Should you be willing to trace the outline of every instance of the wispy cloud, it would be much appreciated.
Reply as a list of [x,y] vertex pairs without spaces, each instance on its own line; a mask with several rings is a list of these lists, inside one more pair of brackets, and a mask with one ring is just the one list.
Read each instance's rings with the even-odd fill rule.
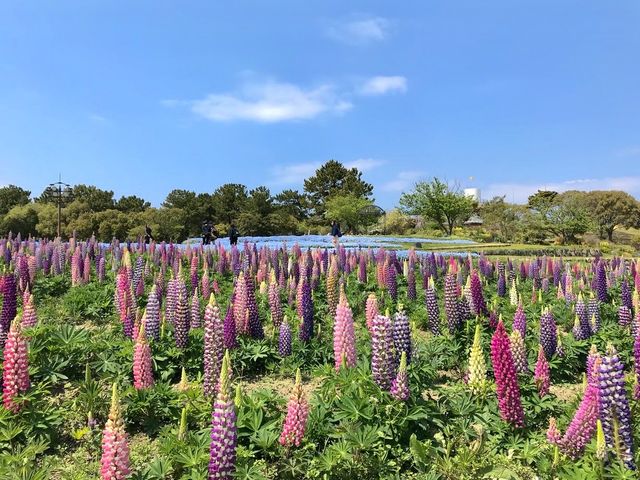
[[635,157],[640,156],[640,146],[630,146],[617,150],[616,154],[621,157]]
[[88,115],[88,119],[94,123],[105,124],[109,123],[109,119],[102,115],[95,113],[91,113]]
[[526,203],[529,196],[540,190],[550,190],[559,192],[563,192],[569,190],[581,190],[585,191],[596,190],[621,190],[632,194],[637,197],[640,196],[640,176],[624,176],[622,177],[611,177],[595,179],[573,179],[559,182],[537,183],[497,183],[489,185],[482,190],[482,199],[489,199],[495,196],[501,196],[505,195],[507,201],[518,203]]
[[[271,171],[272,179],[269,183],[276,186],[293,185],[301,185],[305,179],[313,175],[318,168],[324,163],[322,162],[303,162],[299,163],[286,165],[277,165]],[[384,165],[385,161],[371,158],[363,158],[344,163],[345,167],[350,168],[356,168],[362,172],[367,172]]]
[[403,76],[375,76],[365,81],[358,90],[358,93],[362,95],[369,95],[373,96],[378,95],[382,95],[395,92],[399,93],[403,93],[407,91],[407,79]]
[[353,105],[339,95],[332,84],[324,84],[310,88],[304,88],[294,84],[269,80],[260,82],[251,82],[243,84],[237,93],[211,93],[202,99],[188,102],[183,102],[172,100],[163,101],[164,106],[188,105],[194,113],[214,122],[252,121],[262,123],[274,123],[278,122],[311,119],[326,113],[340,114],[351,109]]
[[359,16],[344,20],[335,21],[329,24],[326,30],[326,34],[333,39],[347,44],[360,46],[382,41],[388,37],[391,23],[388,19],[382,17],[370,16]]
[[410,171],[401,171],[397,173],[395,178],[386,183],[381,186],[381,190],[388,192],[401,192],[406,191],[412,187],[425,173],[421,171],[412,170]]

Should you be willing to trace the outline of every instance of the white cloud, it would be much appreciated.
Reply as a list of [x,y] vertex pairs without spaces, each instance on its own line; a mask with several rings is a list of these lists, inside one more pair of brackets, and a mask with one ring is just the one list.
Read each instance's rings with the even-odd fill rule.
[[369,79],[359,88],[358,92],[362,95],[383,95],[389,93],[396,92],[403,93],[407,91],[407,79],[403,76],[376,76]]
[[510,202],[521,203],[526,203],[529,196],[535,193],[539,190],[550,190],[559,192],[563,192],[569,190],[581,190],[585,191],[594,190],[621,190],[636,196],[640,196],[640,176],[626,176],[622,177],[611,177],[595,179],[575,179],[558,182],[540,183],[502,183],[490,184],[482,190],[482,199],[490,199],[496,196],[501,196],[506,195],[506,200]]
[[[352,108],[352,104],[342,99],[337,95],[333,86],[329,84],[324,84],[314,88],[305,89],[293,84],[272,81],[250,83],[244,84],[238,93],[229,93],[211,94],[200,100],[190,102],[191,110],[195,113],[207,119],[219,122],[242,121],[253,121],[261,123],[273,123],[285,121],[310,119],[325,113],[339,114]],[[164,105],[171,105],[176,103],[171,101],[164,101]]]
[[[272,170],[272,180],[269,184],[276,185],[291,185],[302,184],[305,179],[313,175],[318,168],[322,166],[323,162],[305,162],[297,164],[281,165],[275,166]],[[365,158],[343,163],[346,168],[356,168],[362,172],[370,171],[384,164],[384,161],[370,158]]]
[[346,20],[333,22],[327,29],[326,33],[330,37],[341,42],[352,45],[366,45],[385,40],[389,33],[390,23],[387,19],[380,17],[367,16],[367,17],[352,18],[351,20]]
[[616,152],[618,156],[623,157],[631,157],[640,156],[640,146],[629,146],[631,147],[626,147],[621,149]]
[[381,190],[388,192],[401,192],[409,190],[424,174],[423,171],[401,171],[397,173],[394,179],[386,183],[381,186]]
[[96,123],[104,124],[109,123],[109,120],[105,117],[99,114],[95,113],[92,113],[88,115],[89,120]]

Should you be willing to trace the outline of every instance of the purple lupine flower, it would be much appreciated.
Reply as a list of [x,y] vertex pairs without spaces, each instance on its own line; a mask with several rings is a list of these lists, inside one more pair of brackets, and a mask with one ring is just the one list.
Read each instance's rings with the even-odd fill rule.
[[153,285],[147,301],[146,312],[145,330],[147,338],[150,338],[154,340],[159,340],[160,318],[160,305],[158,297],[156,285]]
[[626,467],[631,470],[636,470],[633,452],[633,440],[631,420],[631,413],[625,387],[624,367],[614,347],[610,344],[607,349],[607,354],[603,356],[599,366],[598,375],[600,418],[604,432],[607,446],[615,455],[619,455]]
[[229,350],[236,348],[237,344],[236,323],[233,311],[233,304],[229,304],[224,320],[223,324],[224,328],[224,333],[223,337],[224,343],[224,349]]
[[236,457],[237,435],[236,415],[234,402],[232,397],[231,382],[231,370],[228,350],[223,357],[219,381],[219,387],[213,407],[210,452],[209,470],[208,480],[232,480],[234,477]]
[[292,351],[292,337],[291,328],[289,324],[288,320],[285,316],[283,320],[280,324],[279,329],[279,333],[278,352],[281,357],[285,357],[291,355]]
[[393,301],[397,301],[397,272],[394,264],[389,258],[385,263],[385,285],[390,296]]
[[283,314],[280,297],[280,290],[277,282],[275,277],[275,273],[272,271],[271,277],[271,281],[269,286],[268,295],[269,304],[271,315],[272,321],[275,329],[279,329],[281,323],[283,318]]
[[373,321],[371,336],[372,350],[371,368],[374,381],[381,388],[385,390],[389,390],[395,373],[394,368],[395,359],[392,326],[392,322],[388,315],[377,315]]
[[483,295],[482,284],[477,270],[472,270],[470,278],[470,288],[472,300],[472,313],[475,315],[486,315],[487,309]]
[[584,332],[584,331],[577,315],[574,320],[574,324],[572,330],[574,337],[577,341],[581,341],[587,339],[588,337]]
[[621,305],[618,310],[618,322],[621,327],[627,327],[631,324],[632,318],[632,314],[630,309],[625,305]]
[[411,363],[412,353],[412,348],[411,333],[408,316],[404,311],[401,304],[399,305],[398,310],[394,317],[393,328],[393,339],[396,356],[396,365],[399,364],[402,353],[406,353],[406,359],[407,363]]
[[524,413],[521,402],[520,393],[516,371],[510,347],[510,342],[502,321],[500,321],[495,331],[491,341],[491,354],[497,393],[499,410],[502,418],[514,426],[519,428],[524,427]]
[[300,326],[299,335],[300,340],[307,343],[313,335],[314,327],[314,311],[309,282],[304,277],[303,279],[301,299],[302,305],[302,321]]
[[194,293],[191,300],[190,317],[190,328],[200,328],[202,325],[201,321],[200,308],[200,302],[197,288],[198,287],[194,288]]
[[621,303],[629,308],[631,311],[633,307],[632,297],[627,279],[626,278],[621,281]]
[[412,301],[415,301],[417,296],[416,293],[416,288],[415,269],[410,262],[408,273],[407,271],[407,298]]
[[506,295],[506,285],[505,268],[504,264],[500,262],[498,265],[498,270],[497,293],[498,296],[503,297]]
[[400,401],[407,401],[410,397],[409,380],[407,372],[407,363],[406,352],[402,350],[398,371],[392,383],[390,391],[391,395],[396,399]]
[[591,330],[594,334],[599,331],[601,324],[600,308],[600,304],[598,300],[594,297],[593,292],[591,292],[587,307],[588,316],[591,322]]
[[[10,326],[17,313],[17,288],[15,278],[11,273],[2,276],[1,281],[2,289],[1,293],[2,299],[2,309],[0,313],[0,331],[4,332],[5,335],[9,332]],[[4,348],[4,340],[6,336],[3,336],[0,348]]]
[[260,320],[259,315],[256,298],[255,297],[255,287],[251,275],[246,275],[247,303],[246,303],[248,314],[248,319],[247,323],[249,335],[253,338],[260,339],[264,339],[264,332],[262,324]]
[[449,272],[445,277],[444,298],[445,313],[447,318],[449,332],[452,333],[456,331],[462,320],[459,309],[458,302],[458,286],[455,274],[453,272]]
[[215,300],[215,296],[211,294],[208,304],[205,308],[204,319],[204,334],[203,367],[204,375],[203,384],[204,396],[211,398],[215,397],[217,383],[219,378],[224,352],[224,326],[220,316],[220,309]]
[[551,312],[548,308],[543,311],[540,320],[540,342],[548,359],[556,352],[557,344],[557,328],[555,320]]
[[425,292],[426,309],[427,311],[429,329],[433,335],[440,335],[440,313],[433,278],[429,278],[427,288]]
[[636,336],[634,340],[634,345],[633,349],[634,357],[634,370],[636,381],[634,391],[634,400],[640,400],[640,336]]
[[577,301],[576,300],[575,311],[576,315],[579,321],[579,326],[582,331],[581,336],[583,340],[590,337],[592,333],[589,318],[587,306],[585,305],[582,293],[579,293]]
[[176,346],[181,349],[185,348],[188,342],[189,324],[189,312],[186,297],[181,293],[180,293],[177,300],[174,325],[174,337]]
[[596,270],[595,283],[597,298],[601,303],[606,303],[608,299],[607,283],[605,265],[605,261],[601,259],[598,263]]
[[526,337],[526,332],[527,320],[525,312],[521,301],[519,301],[514,316],[512,328],[519,331],[523,341]]

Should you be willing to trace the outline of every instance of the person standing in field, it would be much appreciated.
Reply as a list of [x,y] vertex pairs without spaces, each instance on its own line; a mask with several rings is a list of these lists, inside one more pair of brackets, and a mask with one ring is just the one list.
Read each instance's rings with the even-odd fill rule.
[[231,226],[229,231],[229,235],[230,244],[233,245],[237,245],[238,240],[239,236],[238,230],[236,228],[235,224],[231,224]]
[[342,233],[340,229],[340,224],[334,220],[333,220],[331,224],[331,235],[333,239],[334,246],[338,247],[337,246],[339,242],[339,237],[341,237]]

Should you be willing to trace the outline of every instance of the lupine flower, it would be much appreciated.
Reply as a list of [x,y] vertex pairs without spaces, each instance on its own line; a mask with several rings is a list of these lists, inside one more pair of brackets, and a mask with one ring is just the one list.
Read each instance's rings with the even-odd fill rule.
[[433,278],[429,278],[427,288],[425,292],[426,310],[427,310],[429,330],[434,335],[440,335],[440,313]]
[[279,440],[280,444],[288,448],[294,446],[299,447],[304,436],[309,410],[309,406],[302,386],[300,369],[296,370],[296,380],[290,396],[287,408],[287,413],[280,438]]
[[594,334],[599,331],[601,325],[600,306],[599,302],[594,296],[592,291],[587,305],[587,311],[589,318],[591,322],[591,330]]
[[233,304],[230,304],[227,310],[224,321],[224,337],[223,335],[224,343],[224,349],[229,350],[236,348],[237,344],[236,327],[236,323],[233,312]]
[[246,323],[249,335],[253,338],[260,339],[264,339],[264,332],[262,324],[260,320],[259,315],[256,298],[255,297],[255,289],[253,281],[250,275],[246,275],[246,289],[247,299],[246,303],[248,316]]
[[595,288],[597,296],[598,301],[603,303],[607,302],[608,298],[607,283],[605,267],[605,262],[602,260],[600,260],[596,268],[595,284]]
[[338,282],[338,269],[337,260],[335,256],[332,259],[327,276],[326,282],[327,298],[328,311],[330,315],[334,315],[336,310],[339,299]]
[[221,319],[219,306],[217,304],[213,292],[205,309],[204,318],[204,334],[203,367],[204,373],[203,386],[204,396],[211,398],[215,397],[217,383],[219,376],[225,348],[224,343],[224,325]]
[[283,314],[280,297],[280,290],[278,284],[276,280],[275,274],[272,270],[271,276],[271,280],[269,286],[268,293],[268,297],[271,314],[272,321],[275,328],[279,329],[281,323],[283,318]]
[[526,331],[527,321],[523,306],[521,301],[519,301],[514,315],[513,324],[512,328],[519,331],[522,338],[524,340],[526,336]]
[[151,350],[149,345],[146,340],[144,325],[143,323],[139,330],[134,349],[133,364],[134,387],[139,390],[152,387],[154,383]]
[[400,361],[400,357],[402,352],[406,353],[406,357],[407,363],[410,363],[412,358],[412,350],[411,331],[408,317],[404,310],[402,305],[398,305],[398,310],[394,317],[393,328],[393,335],[394,347],[396,355],[395,364],[398,365]]
[[200,281],[202,294],[204,299],[209,298],[211,294],[211,286],[209,276],[209,271],[205,263],[205,268],[203,271],[203,273]]
[[594,374],[594,370],[593,368],[595,364],[596,360],[600,358],[600,355],[597,349],[596,345],[592,344],[589,351],[586,362],[586,374],[587,378],[591,378]]
[[572,330],[573,335],[576,340],[580,341],[584,340],[588,338],[588,336],[584,334],[584,331],[577,315],[576,315],[574,320],[574,324]]
[[486,365],[481,343],[481,329],[480,324],[477,324],[475,329],[474,340],[470,351],[469,362],[468,379],[467,384],[473,393],[476,394],[480,393],[486,385]]
[[636,336],[634,340],[634,345],[633,349],[634,355],[634,371],[636,379],[634,391],[634,399],[640,400],[640,336]]
[[336,309],[333,337],[334,343],[334,358],[335,370],[339,371],[344,361],[344,366],[351,368],[356,367],[356,358],[355,335],[353,317],[352,311],[348,303],[343,289],[342,289],[339,303]]
[[279,331],[278,352],[281,357],[285,357],[291,355],[292,351],[292,339],[291,328],[289,324],[288,320],[285,316],[283,320],[280,324]]
[[633,456],[633,440],[631,420],[631,413],[625,387],[624,368],[614,347],[610,344],[607,349],[607,354],[603,357],[599,366],[598,375],[600,418],[606,440],[607,447],[620,458],[628,469],[635,470],[636,468]]
[[413,266],[410,266],[406,276],[407,280],[407,298],[410,300],[415,300],[417,295],[416,294],[416,287],[415,270]]
[[549,359],[556,352],[557,346],[557,326],[554,317],[548,308],[543,311],[540,320],[540,343],[544,350],[545,354]]
[[575,311],[576,315],[579,320],[579,324],[582,331],[580,336],[584,339],[588,338],[592,335],[589,319],[588,311],[587,307],[584,302],[583,297],[581,292],[578,296],[578,299],[575,306]]
[[510,343],[502,321],[500,321],[492,338],[491,345],[491,355],[495,378],[499,409],[503,419],[516,427],[524,427],[524,414],[521,403],[519,387],[514,363],[510,347]]
[[198,287],[194,288],[194,293],[191,300],[190,319],[190,328],[199,328],[203,325],[201,324],[200,307],[200,302],[198,294],[197,288]]
[[129,465],[129,447],[127,441],[127,437],[121,413],[117,389],[117,385],[113,384],[110,413],[103,432],[102,445],[101,468],[101,478],[104,480],[123,480],[128,477],[130,472]]
[[396,399],[400,401],[406,401],[410,399],[409,380],[407,370],[407,356],[405,351],[402,351],[398,371],[395,378],[392,383],[390,393]]
[[21,405],[15,401],[15,397],[29,388],[30,384],[28,369],[28,350],[27,341],[22,333],[21,319],[17,316],[12,323],[4,346],[3,379],[3,401],[4,407],[16,414],[20,409]]
[[534,378],[538,391],[540,397],[544,397],[545,395],[549,393],[550,379],[550,370],[549,365],[541,345],[539,348],[537,362],[535,368],[534,374]]
[[374,380],[382,389],[388,390],[395,375],[394,368],[395,358],[391,319],[386,315],[377,315],[373,322],[371,335],[372,349],[371,369]]
[[471,306],[473,315],[486,315],[487,309],[483,295],[482,284],[477,270],[472,270],[470,277],[470,289],[472,301]]
[[368,296],[366,302],[365,310],[366,324],[369,331],[371,331],[372,324],[373,320],[379,313],[377,299],[375,293],[371,292]]
[[149,294],[145,313],[145,330],[147,337],[157,341],[159,338],[160,316],[160,304],[156,285],[153,285]]
[[301,298],[302,306],[302,312],[303,314],[299,332],[299,337],[301,341],[308,342],[313,335],[314,326],[313,311],[313,304],[309,282],[303,277],[302,284],[302,294]]
[[397,274],[395,264],[388,258],[385,264],[385,286],[391,298],[394,302],[397,301]]
[[37,322],[37,316],[35,308],[33,296],[32,294],[28,294],[27,301],[23,306],[22,319],[22,327],[29,328],[35,326]]
[[210,445],[209,480],[230,480],[234,478],[236,458],[237,435],[236,414],[231,387],[231,371],[229,354],[227,350],[223,359],[220,374],[218,391],[214,402],[212,416],[211,444]]
[[243,272],[240,272],[236,280],[233,298],[234,298],[233,305],[233,313],[236,324],[236,332],[239,334],[244,334],[248,332],[248,325],[245,323],[247,319],[246,317],[247,303],[247,289],[246,280]]
[[596,436],[596,458],[603,462],[607,459],[606,440],[601,420],[599,418],[597,421]]
[[175,314],[174,331],[174,335],[176,346],[181,349],[187,347],[189,328],[189,313],[186,299],[181,292],[178,297]]
[[511,281],[511,286],[509,292],[510,300],[510,304],[514,306],[518,304],[518,294],[515,280]]
[[455,274],[453,272],[449,272],[445,277],[444,299],[445,307],[445,311],[447,319],[449,332],[452,333],[458,328],[462,320],[459,309],[458,302],[458,286]]
[[529,373],[528,361],[526,351],[526,347],[519,330],[514,329],[510,336],[510,345],[514,362],[515,368],[518,373]]
[[546,435],[548,442],[554,445],[558,445],[561,439],[561,434],[557,426],[557,423],[555,417],[551,417],[549,420],[549,426]]
[[625,305],[621,305],[618,310],[618,321],[620,326],[625,327],[629,326],[631,324],[632,318],[632,314],[630,309]]
[[[8,332],[11,324],[17,313],[17,305],[16,301],[17,295],[17,288],[15,278],[12,274],[6,274],[2,276],[2,288],[0,292],[2,299],[2,309],[0,313],[0,332]],[[4,345],[4,337],[0,345],[1,350]]]

